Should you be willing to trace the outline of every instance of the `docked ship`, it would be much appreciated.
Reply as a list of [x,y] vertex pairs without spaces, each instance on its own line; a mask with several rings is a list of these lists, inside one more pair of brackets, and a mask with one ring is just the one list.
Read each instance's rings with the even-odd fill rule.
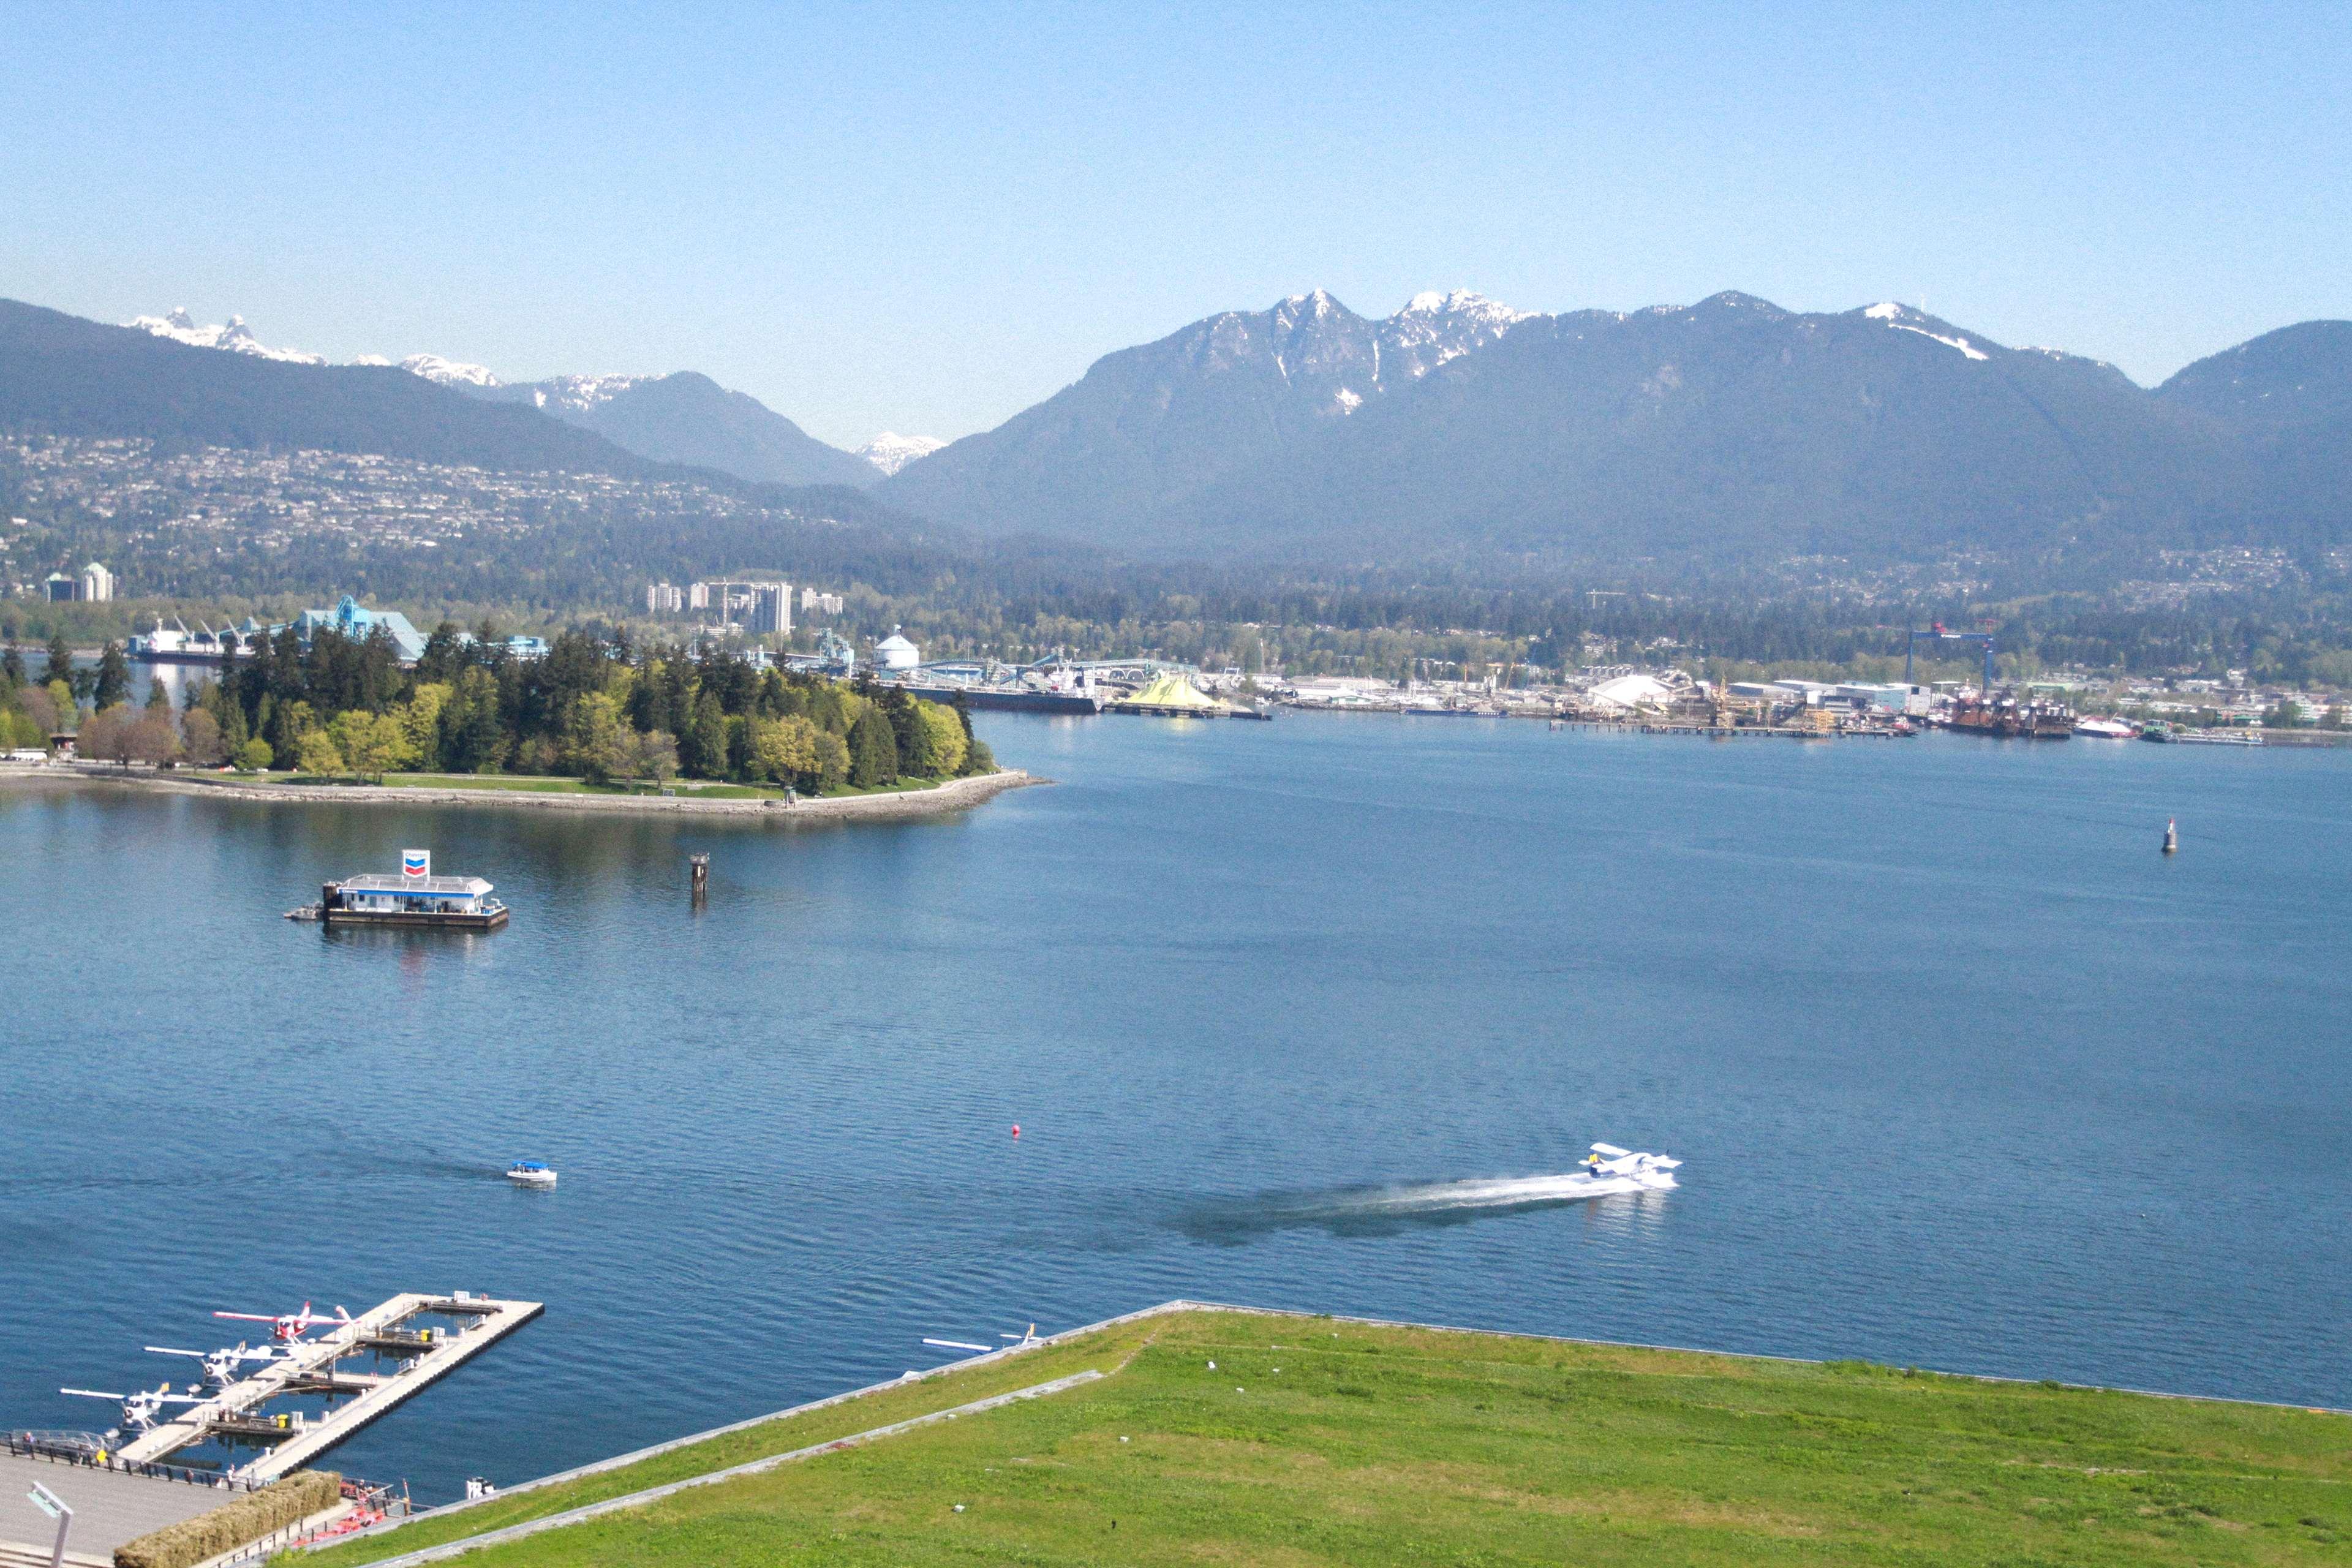
[[478,877],[436,877],[431,874],[429,850],[404,849],[402,871],[397,875],[363,875],[324,884],[314,916],[331,928],[340,925],[409,927],[488,931],[501,927],[509,921],[508,906],[492,896],[493,884]]
[[218,663],[226,649],[232,657],[242,657],[245,653],[238,627],[219,634],[200,620],[200,630],[192,633],[177,616],[168,627],[158,615],[148,631],[129,637],[126,650],[131,658],[152,664],[211,665]]
[[2068,739],[2074,733],[2075,717],[2071,708],[2060,701],[2042,699],[2021,699],[2013,692],[1983,693],[1964,691],[1955,696],[1941,721],[1946,727],[1961,731],[2012,738]]

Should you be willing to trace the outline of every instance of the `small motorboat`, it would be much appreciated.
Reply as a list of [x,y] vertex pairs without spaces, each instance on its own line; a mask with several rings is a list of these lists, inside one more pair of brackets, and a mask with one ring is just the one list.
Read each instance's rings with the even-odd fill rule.
[[2126,741],[2137,738],[2139,732],[2136,727],[2126,722],[2112,719],[2091,718],[2077,720],[2074,732],[2078,737]]
[[536,1188],[551,1188],[557,1184],[558,1173],[542,1163],[535,1161],[517,1161],[506,1169],[505,1175],[519,1185]]

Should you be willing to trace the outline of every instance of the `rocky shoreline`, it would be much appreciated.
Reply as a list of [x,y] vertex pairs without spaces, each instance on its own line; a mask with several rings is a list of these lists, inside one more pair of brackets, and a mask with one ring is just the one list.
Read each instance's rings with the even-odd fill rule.
[[0,770],[0,782],[76,782],[278,804],[499,806],[537,810],[758,818],[781,821],[912,819],[968,810],[1008,790],[1052,783],[1017,769],[950,781],[926,790],[798,801],[789,805],[779,799],[698,800],[688,796],[604,795],[490,789],[440,789],[425,786],[256,784],[171,771],[78,765]]

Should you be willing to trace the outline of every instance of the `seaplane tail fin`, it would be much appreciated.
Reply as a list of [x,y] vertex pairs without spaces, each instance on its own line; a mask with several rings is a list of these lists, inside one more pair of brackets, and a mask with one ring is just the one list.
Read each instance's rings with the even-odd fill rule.
[[1592,1152],[1610,1158],[1621,1158],[1628,1156],[1633,1152],[1614,1145],[1603,1142],[1595,1142],[1590,1146]]

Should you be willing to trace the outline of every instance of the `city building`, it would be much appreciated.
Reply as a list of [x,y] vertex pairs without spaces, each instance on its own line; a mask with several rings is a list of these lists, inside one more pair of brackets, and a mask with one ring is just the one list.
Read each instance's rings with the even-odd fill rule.
[[740,580],[717,580],[694,584],[690,592],[693,607],[708,609],[720,625],[735,625],[753,635],[789,635],[793,628],[791,584],[781,581]]
[[46,598],[50,602],[72,602],[78,596],[79,584],[75,579],[60,572],[53,572],[45,581]]
[[646,592],[646,613],[657,615],[679,613],[687,607],[685,591],[672,584],[662,582],[648,584]]
[[116,579],[113,574],[101,563],[92,562],[85,566],[80,575],[79,599],[89,602],[106,602],[114,599],[116,591]]
[[843,613],[844,602],[840,595],[822,592],[804,586],[800,593],[800,608],[803,613],[819,612],[828,616],[837,616]]

